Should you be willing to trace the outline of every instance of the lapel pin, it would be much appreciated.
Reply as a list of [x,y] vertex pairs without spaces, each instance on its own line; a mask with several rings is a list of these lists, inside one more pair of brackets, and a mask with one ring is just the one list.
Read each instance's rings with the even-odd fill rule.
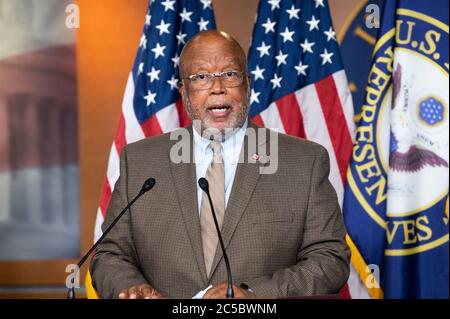
[[256,161],[260,159],[258,158],[260,158],[258,154],[256,154],[256,153],[252,155],[252,159]]

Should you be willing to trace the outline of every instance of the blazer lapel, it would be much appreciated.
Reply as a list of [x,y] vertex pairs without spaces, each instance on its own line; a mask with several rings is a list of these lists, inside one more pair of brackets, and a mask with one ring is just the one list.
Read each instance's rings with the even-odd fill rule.
[[[267,157],[264,157],[264,163],[258,160],[253,162],[249,162],[248,153],[248,138],[246,134],[244,141],[244,144],[241,150],[241,158],[244,158],[244,162],[238,164],[229,200],[226,208],[225,215],[222,227],[222,233],[225,249],[229,246],[231,239],[238,224],[245,210],[260,177],[260,173],[259,169],[261,164],[267,165],[268,161]],[[213,276],[216,269],[220,261],[223,257],[222,250],[218,244],[210,275],[210,281]],[[251,122],[249,122],[249,128],[256,130],[259,128]],[[256,141],[258,146],[259,146],[265,143],[265,141],[261,142]],[[242,157],[242,152],[245,152],[244,157]]]
[[[200,273],[205,286],[208,282],[203,254],[201,234],[200,221],[198,210],[197,197],[196,174],[195,164],[193,160],[193,143],[192,126],[188,126],[190,140],[189,144],[190,152],[190,163],[174,163],[169,159],[172,176],[176,191],[177,196],[186,228]],[[169,153],[171,148],[178,141],[170,141]]]

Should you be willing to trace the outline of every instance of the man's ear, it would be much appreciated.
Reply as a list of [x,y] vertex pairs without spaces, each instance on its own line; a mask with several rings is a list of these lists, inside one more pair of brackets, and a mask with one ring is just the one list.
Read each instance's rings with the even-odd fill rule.
[[251,89],[252,79],[251,81],[251,76],[247,73],[245,77],[246,84],[247,86],[247,90],[250,91]]
[[178,83],[178,88],[177,86],[178,91],[182,98],[184,97],[185,92],[185,88],[181,79]]

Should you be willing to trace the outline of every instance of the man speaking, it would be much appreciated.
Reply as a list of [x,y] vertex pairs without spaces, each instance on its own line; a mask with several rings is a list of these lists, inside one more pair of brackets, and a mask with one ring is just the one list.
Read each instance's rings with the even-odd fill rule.
[[[337,293],[348,279],[350,253],[345,241],[346,232],[335,192],[328,179],[329,159],[326,150],[318,144],[282,134],[272,133],[251,123],[248,118],[249,104],[249,82],[245,53],[238,43],[226,33],[212,30],[199,33],[186,44],[180,58],[180,92],[184,104],[194,124],[186,130],[189,134],[188,161],[178,161],[173,159],[173,150],[177,142],[172,139],[173,133],[147,139],[125,146],[120,159],[120,177],[115,186],[103,226],[103,231],[139,191],[143,181],[152,176],[156,181],[154,188],[139,199],[114,227],[97,249],[90,266],[94,286],[102,298],[191,298],[200,291],[204,292],[203,298],[225,298],[227,290],[227,271],[212,213],[213,206],[234,280],[233,290],[235,298],[300,296]],[[202,176],[208,181],[212,204],[197,182]],[[263,136],[274,134],[277,138],[276,149]],[[276,160],[276,170],[263,175],[261,168],[273,165]],[[257,131],[255,149],[249,134],[251,130]],[[261,148],[270,150],[270,157],[257,151]]]

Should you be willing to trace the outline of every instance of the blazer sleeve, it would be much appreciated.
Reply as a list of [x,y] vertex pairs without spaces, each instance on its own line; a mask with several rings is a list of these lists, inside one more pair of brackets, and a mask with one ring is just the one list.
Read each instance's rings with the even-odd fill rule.
[[249,280],[245,282],[259,297],[279,297],[332,294],[338,293],[347,281],[349,274],[350,251],[345,241],[346,231],[335,191],[328,178],[330,168],[328,154],[325,148],[316,145],[315,150],[316,155],[311,175],[309,197],[304,227],[304,233],[303,240],[297,252],[297,263],[287,268],[275,271],[272,275]]
[[[130,211],[127,211],[113,228],[103,241],[97,248],[90,264],[90,270],[94,287],[102,298],[117,298],[121,290],[136,285],[147,283],[139,268],[139,264],[133,239],[133,236],[130,225],[131,218]],[[115,185],[104,222],[102,226],[102,232],[111,224],[114,219],[129,202],[127,194],[127,155],[125,146],[120,157],[120,176]]]

